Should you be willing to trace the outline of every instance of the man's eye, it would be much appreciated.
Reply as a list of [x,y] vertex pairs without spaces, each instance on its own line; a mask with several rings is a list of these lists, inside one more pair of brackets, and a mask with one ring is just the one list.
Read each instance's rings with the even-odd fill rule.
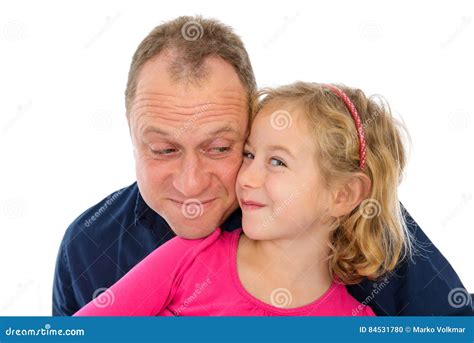
[[160,155],[168,155],[173,153],[177,150],[173,148],[167,148],[165,149],[160,149],[154,150],[156,149],[151,149],[152,153]]
[[287,167],[285,163],[286,162],[284,162],[279,159],[275,158],[271,158],[271,162],[272,166],[282,166]]
[[247,151],[244,151],[243,154],[244,158],[252,159],[254,158],[253,154]]
[[209,152],[214,153],[222,153],[226,152],[230,150],[230,147],[213,147],[215,148],[211,148],[210,147]]

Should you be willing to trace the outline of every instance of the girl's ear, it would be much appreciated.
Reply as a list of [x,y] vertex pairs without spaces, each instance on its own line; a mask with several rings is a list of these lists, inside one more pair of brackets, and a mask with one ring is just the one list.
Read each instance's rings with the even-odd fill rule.
[[368,176],[363,173],[357,173],[352,176],[336,189],[333,195],[333,203],[331,216],[340,217],[349,214],[354,209],[370,194],[371,182]]

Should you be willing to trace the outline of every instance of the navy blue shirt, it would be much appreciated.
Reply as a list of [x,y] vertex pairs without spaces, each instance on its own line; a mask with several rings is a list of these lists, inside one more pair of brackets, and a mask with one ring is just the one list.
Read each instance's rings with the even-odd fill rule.
[[[67,229],[58,252],[53,287],[53,315],[71,315],[117,281],[134,266],[155,249],[176,235],[163,218],[147,206],[140,194],[137,184],[135,183],[114,193],[80,215]],[[395,273],[383,279],[372,282],[368,280],[356,285],[348,286],[348,290],[359,302],[369,305],[377,315],[473,315],[472,302],[453,303],[449,292],[464,288],[460,280],[448,262],[430,241],[407,212],[405,212],[407,225],[422,248],[412,259],[401,263]],[[241,227],[241,212],[239,208],[220,227],[228,231]]]

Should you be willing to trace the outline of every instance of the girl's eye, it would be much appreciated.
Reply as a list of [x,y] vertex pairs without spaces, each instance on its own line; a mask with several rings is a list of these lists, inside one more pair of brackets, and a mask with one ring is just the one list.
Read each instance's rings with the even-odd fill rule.
[[271,158],[271,162],[272,166],[282,166],[287,167],[285,163],[282,161],[276,158]]
[[254,158],[253,154],[247,151],[244,151],[243,154],[244,158],[252,159]]

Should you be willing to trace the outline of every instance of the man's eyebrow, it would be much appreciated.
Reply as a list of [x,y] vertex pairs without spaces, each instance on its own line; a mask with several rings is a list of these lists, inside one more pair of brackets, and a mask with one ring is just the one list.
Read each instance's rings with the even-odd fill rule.
[[145,128],[144,128],[142,132],[144,136],[145,135],[149,133],[155,133],[164,136],[170,136],[171,134],[165,131],[153,126],[149,126]]
[[221,133],[228,132],[237,133],[237,132],[233,127],[229,126],[225,126],[212,130],[213,131],[208,131],[207,133],[209,136],[213,136],[217,135]]

